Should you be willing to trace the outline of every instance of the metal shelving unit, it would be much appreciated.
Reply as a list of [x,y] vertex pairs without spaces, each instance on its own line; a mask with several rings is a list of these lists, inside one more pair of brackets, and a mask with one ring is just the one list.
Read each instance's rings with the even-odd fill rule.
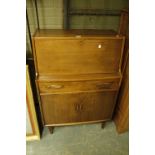
[[[30,43],[31,49],[32,51],[32,45],[31,32],[29,21],[28,12],[27,11],[27,7],[26,9],[26,20],[28,32]],[[36,15],[37,23],[37,29],[40,29],[39,17],[38,13],[38,9],[37,0],[34,0],[35,8]]]
[[66,29],[70,29],[70,17],[75,16],[121,16],[121,10],[112,10],[108,9],[110,10],[105,9],[107,10],[103,9],[70,9],[70,1],[72,0],[64,0],[63,3],[64,19],[64,23],[63,21],[64,25],[63,24],[65,30]]
[[78,16],[83,15],[87,15],[90,16],[88,15],[95,16],[120,16],[121,15],[121,11],[119,10],[110,10],[96,9],[77,9],[73,10],[70,10],[69,15],[80,15]]

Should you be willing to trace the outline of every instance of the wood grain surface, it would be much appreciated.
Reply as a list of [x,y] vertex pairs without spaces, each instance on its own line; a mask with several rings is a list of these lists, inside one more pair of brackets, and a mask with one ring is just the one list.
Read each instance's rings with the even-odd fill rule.
[[64,123],[81,122],[85,122],[108,119],[111,118],[113,110],[115,103],[116,92],[97,92],[91,93],[87,92],[89,93],[85,93],[65,94],[57,94],[45,95],[41,95],[41,98],[45,124],[60,124]]

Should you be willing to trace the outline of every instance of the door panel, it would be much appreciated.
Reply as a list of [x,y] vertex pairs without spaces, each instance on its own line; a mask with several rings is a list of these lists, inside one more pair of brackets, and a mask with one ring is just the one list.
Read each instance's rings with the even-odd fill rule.
[[64,40],[60,39],[55,39],[49,38],[47,39],[36,39],[35,42],[36,55],[38,68],[38,71],[40,75],[56,74],[77,74],[104,73],[115,73],[119,71],[119,68],[122,51],[123,41],[123,39],[103,39],[90,39],[92,40],[84,39],[76,39],[78,40],[72,39],[73,40],[69,39]]
[[41,95],[42,106],[44,118],[45,125],[56,124],[70,123],[81,122],[104,120],[110,119],[112,114],[115,103],[116,92],[114,91],[110,91],[108,92],[92,92],[82,93],[62,94]]

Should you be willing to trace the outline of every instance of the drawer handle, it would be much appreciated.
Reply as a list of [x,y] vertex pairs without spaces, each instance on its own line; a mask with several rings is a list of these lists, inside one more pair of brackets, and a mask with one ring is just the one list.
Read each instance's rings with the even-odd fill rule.
[[99,84],[95,85],[98,86],[96,87],[100,89],[109,88],[112,86],[113,82],[106,82],[108,83]]
[[46,87],[49,89],[59,89],[65,87],[63,85],[59,85],[53,84]]

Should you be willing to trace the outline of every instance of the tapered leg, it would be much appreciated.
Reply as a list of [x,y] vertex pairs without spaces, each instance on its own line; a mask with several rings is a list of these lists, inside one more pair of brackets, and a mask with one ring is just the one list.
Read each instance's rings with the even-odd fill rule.
[[102,122],[101,127],[103,130],[104,128],[106,123],[104,122]]
[[48,127],[50,133],[53,134],[54,128],[55,127]]

